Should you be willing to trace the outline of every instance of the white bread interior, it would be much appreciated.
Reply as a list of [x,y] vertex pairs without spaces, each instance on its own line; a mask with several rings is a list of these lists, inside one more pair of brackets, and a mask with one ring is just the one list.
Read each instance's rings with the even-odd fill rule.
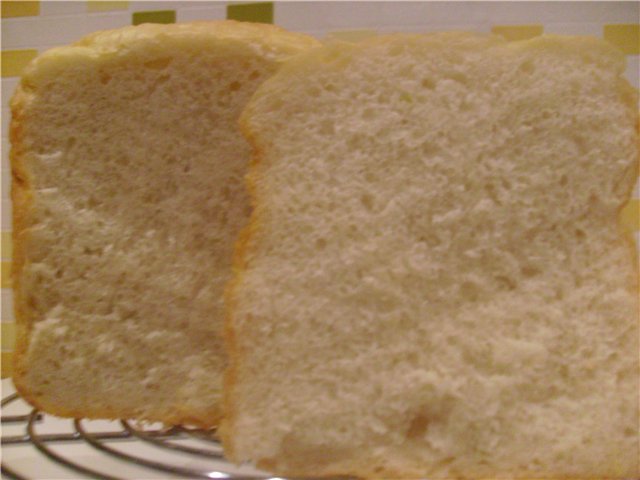
[[219,422],[221,377],[226,362],[221,335],[223,323],[222,289],[229,278],[233,243],[250,210],[243,182],[251,150],[237,128],[237,117],[257,86],[276,70],[282,60],[316,44],[315,39],[271,26],[224,21],[169,25],[144,25],[94,34],[70,46],[49,50],[29,66],[12,101],[12,150],[15,258],[13,263],[18,334],[14,381],[22,395],[38,408],[64,417],[123,418],[212,426]]
[[260,87],[240,120],[256,152],[249,179],[255,209],[237,247],[236,274],[228,291],[230,367],[226,380],[223,438],[227,455],[237,461],[250,461],[280,475],[312,476],[345,475],[380,478],[638,478],[638,407],[639,373],[638,274],[633,247],[619,230],[618,216],[638,175],[638,107],[636,93],[623,78],[625,56],[598,39],[548,36],[511,44],[491,35],[447,34],[382,36],[353,44],[336,42],[298,56]]

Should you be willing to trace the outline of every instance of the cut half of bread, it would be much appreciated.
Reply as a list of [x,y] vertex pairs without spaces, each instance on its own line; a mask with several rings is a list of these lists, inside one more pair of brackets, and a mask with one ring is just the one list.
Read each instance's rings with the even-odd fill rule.
[[234,279],[228,290],[230,367],[226,380],[223,438],[227,454],[237,462],[250,461],[279,475],[312,476],[347,475],[372,478],[638,478],[638,415],[639,368],[638,275],[633,248],[618,228],[618,215],[637,179],[638,135],[637,95],[623,78],[625,56],[599,39],[550,36],[510,44],[494,36],[456,33],[381,36],[354,44],[333,43],[296,57],[257,90],[240,121],[256,152],[249,177],[255,210],[237,248]]
[[19,391],[30,403],[50,413],[66,417],[133,418],[176,424],[215,425],[220,417],[221,373],[226,363],[222,342],[222,290],[230,275],[233,241],[248,217],[249,207],[243,179],[251,150],[237,128],[237,117],[257,86],[288,57],[315,45],[316,41],[304,35],[290,33],[273,26],[226,21],[168,25],[145,25],[94,34],[70,46],[47,51],[28,67],[12,100],[11,159],[13,172],[15,305],[18,331],[14,381]]

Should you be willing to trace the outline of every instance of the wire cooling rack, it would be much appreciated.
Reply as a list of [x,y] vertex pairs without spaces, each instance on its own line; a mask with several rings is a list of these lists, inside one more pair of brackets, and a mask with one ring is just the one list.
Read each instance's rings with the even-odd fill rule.
[[157,424],[144,425],[124,420],[117,422],[81,420],[65,420],[52,417],[28,406],[15,392],[2,398],[2,477],[9,479],[52,479],[91,478],[108,480],[165,478],[198,479],[211,479],[222,478],[245,479],[270,478],[253,469],[236,467],[224,460],[221,446],[214,432],[184,427],[166,427]]

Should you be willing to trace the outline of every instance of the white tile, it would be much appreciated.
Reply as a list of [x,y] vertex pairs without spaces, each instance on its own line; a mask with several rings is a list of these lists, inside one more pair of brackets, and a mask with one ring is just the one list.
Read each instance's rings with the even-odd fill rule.
[[274,6],[274,23],[285,28],[306,33],[311,30],[320,31],[325,27],[331,27],[333,23],[328,16],[331,10],[326,4],[314,2],[304,3],[296,2],[286,3],[280,2]]
[[98,31],[118,28],[131,25],[131,14],[126,11],[117,11],[115,12],[111,12],[92,14],[86,16],[83,20],[84,35]]
[[87,13],[87,5],[86,1],[40,1],[40,15],[60,15],[81,14],[83,15]]
[[10,110],[7,108],[2,108],[2,120],[1,127],[0,136],[3,140],[2,146],[4,150],[4,140],[9,134],[9,126],[11,118]]
[[450,24],[474,26],[488,21],[484,7],[473,2],[453,2],[449,3],[431,2],[286,2],[276,4],[274,18],[275,24],[294,30],[308,30],[321,28],[342,29],[353,29],[364,28],[371,29],[392,27],[415,30],[413,27],[441,24]]
[[551,2],[547,1],[543,2],[528,1],[524,2],[506,1],[508,2],[488,2],[483,6],[494,24],[514,24],[549,23],[553,22],[564,23],[580,23],[584,22],[597,23],[636,23],[640,12],[640,3],[619,1],[605,2]]
[[[365,30],[370,30],[380,34],[390,34],[399,32],[412,33],[425,33],[447,31],[469,31],[481,33],[488,33],[489,29],[488,25],[484,24],[469,25],[463,24],[449,24],[444,23],[440,24],[408,25],[387,25],[375,28],[368,28]],[[323,30],[321,34],[316,36],[322,39],[326,39],[326,36],[335,32],[346,31],[351,29],[334,29],[328,28]],[[315,36],[313,30],[311,34]]]
[[9,150],[11,150],[11,142],[9,142],[9,132],[2,132],[2,170],[5,170],[11,166],[9,160]]
[[2,217],[1,218],[1,229],[5,231],[11,230],[12,224],[12,206],[11,202],[4,200],[0,200],[0,208]]
[[11,177],[11,173],[10,169],[2,168],[1,173],[1,197],[3,201],[10,199]]
[[[355,5],[351,2],[331,4],[327,2],[280,2],[274,6],[274,23],[284,28],[296,31],[306,32],[310,30],[338,29],[339,28],[364,28],[361,22],[358,22],[358,16],[355,10],[359,10],[363,7]],[[371,28],[376,26],[372,24],[367,27]]]
[[67,43],[77,40],[82,36],[85,30],[83,26],[86,19],[73,15],[71,16],[54,17],[38,16],[40,17],[19,18],[3,20],[2,28],[2,35],[3,49],[18,48],[36,48],[42,45],[55,45]]
[[182,8],[194,7],[200,5],[207,4],[213,2],[201,2],[187,1],[183,2],[177,1],[130,1],[129,7],[132,12],[143,11],[173,10],[175,10]]
[[2,200],[9,200],[11,197],[11,170],[5,169],[3,168],[0,172],[1,179],[0,188],[2,188]]
[[185,22],[203,20],[221,20],[226,18],[226,7],[222,4],[218,4],[205,7],[185,8],[181,8],[177,10],[176,19],[177,22]]
[[[417,31],[416,26],[440,25],[439,30],[446,25],[454,25],[464,29],[488,31],[491,25],[508,24],[554,23],[567,25],[587,23],[586,29],[576,33],[591,34],[600,33],[602,23],[627,23],[637,21],[640,4],[633,2],[542,2],[278,2],[275,7],[275,23],[289,29],[303,31],[331,28],[355,29],[360,28],[374,29],[379,28],[407,31]],[[593,25],[599,25],[596,32]],[[580,29],[580,25],[572,28]]]
[[80,16],[76,15],[58,16],[46,16],[10,19],[3,20],[2,27],[2,35],[3,49],[20,48],[36,48],[45,45],[64,45],[75,41],[87,34],[95,31],[116,28],[131,24],[130,12],[109,12]]
[[627,79],[636,89],[640,88],[640,55],[627,55],[627,66],[626,70],[625,75]]
[[2,144],[1,145],[1,152],[2,158],[1,169],[3,172],[10,169],[9,153],[10,151],[10,143],[7,138],[3,136],[1,140]]
[[601,38],[603,33],[603,24],[596,22],[592,23],[588,22],[564,23],[556,22],[549,22],[544,25],[544,33],[549,33],[567,35],[587,35]]
[[13,295],[11,289],[1,289],[1,299],[2,303],[1,308],[1,318],[2,322],[9,322],[14,320],[13,301]]
[[5,108],[8,113],[11,97],[13,93],[19,82],[19,77],[9,77],[7,78],[2,78],[1,83],[1,101],[2,115],[5,116]]
[[11,182],[12,184],[11,170],[3,168],[0,171],[0,197],[3,201],[6,200],[10,200],[11,196]]

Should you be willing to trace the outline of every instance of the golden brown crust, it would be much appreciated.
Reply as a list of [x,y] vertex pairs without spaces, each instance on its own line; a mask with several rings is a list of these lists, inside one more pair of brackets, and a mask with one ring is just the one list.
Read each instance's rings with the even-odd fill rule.
[[249,194],[252,210],[248,223],[241,231],[236,241],[232,265],[232,277],[225,290],[224,300],[226,313],[225,317],[224,338],[228,356],[230,361],[224,375],[223,388],[223,408],[224,416],[219,433],[225,452],[225,456],[231,460],[236,461],[233,443],[233,435],[232,430],[236,415],[233,390],[236,384],[238,366],[242,361],[242,354],[236,338],[233,315],[236,309],[235,291],[242,281],[242,276],[247,267],[251,239],[254,237],[259,223],[258,217],[256,185],[254,171],[263,159],[263,152],[259,148],[255,137],[251,131],[247,122],[243,116],[238,122],[240,130],[252,147],[253,151],[250,163],[249,172],[245,178],[245,183]]
[[24,377],[26,372],[25,358],[29,342],[29,337],[32,327],[32,318],[29,313],[24,291],[21,287],[21,276],[26,260],[26,245],[28,241],[28,225],[33,204],[33,193],[31,185],[31,177],[25,164],[25,147],[24,143],[25,133],[25,105],[28,101],[28,95],[21,84],[17,89],[11,101],[12,120],[10,126],[10,138],[12,146],[10,153],[10,158],[12,173],[12,186],[11,195],[13,206],[13,225],[12,235],[13,247],[12,270],[12,279],[14,299],[14,312],[16,323],[16,345],[13,358],[13,381],[18,392],[28,401],[37,407],[41,408],[25,381]]
[[[252,212],[247,225],[241,230],[236,241],[232,265],[232,278],[226,287],[224,296],[225,310],[225,316],[224,337],[226,350],[230,361],[224,375],[222,408],[224,415],[219,433],[224,449],[226,457],[233,461],[236,459],[232,440],[232,426],[235,420],[236,412],[232,392],[236,382],[238,366],[241,362],[242,356],[236,337],[233,318],[236,303],[235,290],[242,280],[242,275],[247,266],[250,241],[255,235],[259,223],[258,216],[256,187],[254,171],[257,165],[261,163],[263,156],[262,152],[257,146],[256,141],[243,114],[238,123],[241,132],[253,148],[249,169],[245,182],[252,208]],[[318,42],[314,40],[308,47],[319,46]]]
[[301,45],[312,47],[316,45],[317,41],[306,35],[288,31],[275,25],[250,22],[241,22],[233,20],[217,20],[213,21],[198,21],[170,24],[155,24],[151,23],[134,26],[130,26],[112,30],[101,31],[88,35],[76,42],[71,46],[82,46],[97,49],[114,50],[128,45],[131,40],[171,33],[175,35],[208,35],[223,39],[237,39],[245,41],[253,41],[258,43],[275,47],[286,51],[288,46],[292,52],[298,51]]
[[[629,108],[631,115],[635,115],[636,132],[637,156],[636,161],[630,166],[628,171],[622,180],[623,196],[627,201],[621,203],[617,211],[617,224],[620,242],[625,245],[629,252],[631,258],[634,275],[629,281],[628,288],[638,299],[640,296],[640,264],[638,254],[638,248],[631,232],[627,231],[620,222],[620,216],[627,203],[631,199],[635,183],[639,181],[640,169],[640,111],[637,110],[639,92],[626,81],[625,79],[621,78],[620,89],[621,96]],[[638,376],[640,379],[640,335],[638,338],[638,351],[639,361]],[[640,311],[639,311],[636,321],[640,327]],[[640,403],[638,406],[638,413],[640,416]],[[639,453],[639,461],[640,463],[640,450]]]

